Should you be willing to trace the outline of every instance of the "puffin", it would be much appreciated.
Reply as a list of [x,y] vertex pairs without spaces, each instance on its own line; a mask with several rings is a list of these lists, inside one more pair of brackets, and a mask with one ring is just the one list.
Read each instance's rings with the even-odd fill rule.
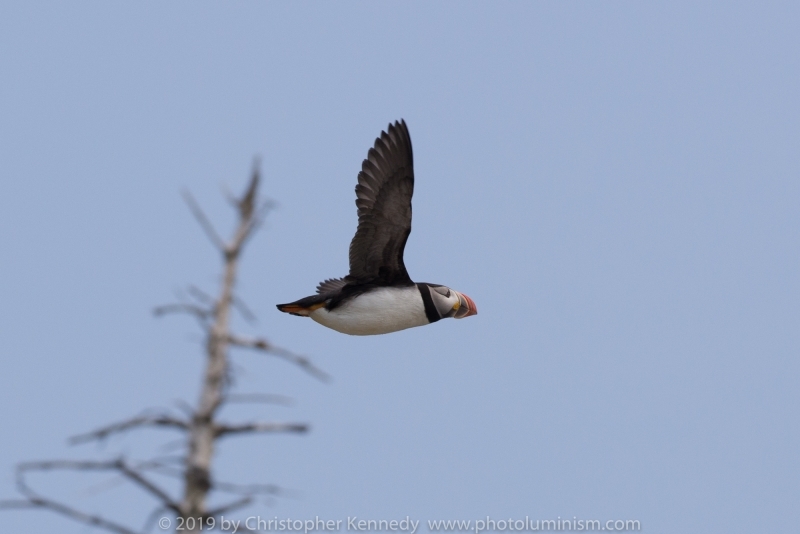
[[439,284],[412,282],[404,264],[404,249],[411,231],[414,178],[412,144],[406,123],[402,118],[382,131],[362,164],[355,189],[358,220],[358,226],[349,248],[349,274],[341,278],[327,279],[317,285],[316,294],[276,307],[282,312],[311,319],[324,326],[345,334],[362,336],[384,334],[430,324],[446,318],[460,319],[478,314],[473,300],[465,294]]

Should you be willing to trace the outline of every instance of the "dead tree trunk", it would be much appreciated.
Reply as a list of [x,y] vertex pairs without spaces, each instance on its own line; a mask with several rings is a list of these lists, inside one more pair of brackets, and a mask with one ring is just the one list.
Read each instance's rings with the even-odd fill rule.
[[[213,322],[207,332],[206,350],[207,354],[206,367],[198,405],[189,427],[188,452],[186,463],[184,496],[181,506],[181,514],[186,518],[192,517],[202,520],[206,515],[206,497],[211,485],[210,471],[214,450],[215,441],[219,436],[219,428],[215,420],[215,416],[224,399],[228,370],[228,348],[231,337],[230,326],[230,317],[237,274],[238,260],[244,244],[257,225],[257,212],[254,205],[259,180],[258,173],[254,171],[249,187],[237,205],[239,217],[238,226],[232,239],[227,243],[221,242],[214,232],[212,239],[220,249],[224,259],[224,271],[220,293],[213,307]],[[202,222],[206,220],[194,203],[190,201],[195,213]],[[212,227],[204,225],[210,231]]]
[[[146,533],[157,519],[161,531],[174,526],[184,532],[208,530],[214,518],[251,504],[258,495],[278,493],[279,489],[274,485],[222,482],[212,475],[212,463],[217,442],[221,437],[236,434],[283,432],[303,433],[308,426],[302,423],[246,422],[233,424],[219,421],[218,411],[226,402],[245,399],[273,402],[277,396],[254,394],[234,396],[230,391],[230,348],[252,349],[285,359],[321,380],[329,378],[307,359],[275,346],[260,338],[248,338],[234,334],[230,327],[232,311],[237,309],[246,315],[250,313],[235,293],[238,266],[244,246],[262,221],[269,206],[258,198],[259,171],[255,167],[248,186],[242,197],[233,201],[238,217],[237,225],[229,242],[221,239],[203,212],[187,192],[184,196],[192,212],[221,255],[223,262],[223,274],[218,296],[213,298],[191,286],[188,293],[195,299],[156,308],[155,314],[186,313],[196,317],[205,334],[205,367],[199,399],[195,408],[185,408],[183,417],[164,411],[157,413],[149,412],[69,439],[72,444],[104,440],[109,436],[147,427],[171,429],[185,433],[186,453],[177,464],[160,459],[133,461],[120,457],[108,460],[55,460],[22,463],[17,465],[17,488],[23,499],[0,501],[0,509],[47,509],[84,524],[120,534]],[[110,472],[125,479],[151,495],[158,503],[141,532],[97,514],[83,512],[63,502],[41,495],[27,483],[26,474],[32,471],[48,471],[65,470],[88,472]],[[181,478],[184,485],[182,498],[174,498],[154,481],[151,474]],[[208,508],[208,496],[213,491],[235,494],[239,497],[215,508]]]

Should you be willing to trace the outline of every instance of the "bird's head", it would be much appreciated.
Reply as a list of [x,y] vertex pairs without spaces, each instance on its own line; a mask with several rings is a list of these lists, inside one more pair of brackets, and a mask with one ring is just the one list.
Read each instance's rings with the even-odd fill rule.
[[436,308],[442,318],[454,318],[458,319],[477,314],[477,307],[472,299],[466,295],[445,286],[429,284],[431,297]]

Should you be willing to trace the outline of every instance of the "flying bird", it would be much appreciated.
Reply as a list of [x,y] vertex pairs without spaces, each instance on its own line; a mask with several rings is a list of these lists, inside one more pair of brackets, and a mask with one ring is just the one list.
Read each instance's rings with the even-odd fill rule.
[[343,278],[328,279],[317,285],[317,294],[286,304],[277,305],[279,311],[310,318],[326,327],[349,335],[369,335],[384,334],[432,323],[444,318],[462,318],[477,314],[476,304],[466,295],[442,285],[413,282],[407,272],[403,259],[404,249],[411,230],[414,179],[412,145],[405,121],[401,119],[383,130],[363,162],[355,190],[359,225],[349,247],[350,273]]

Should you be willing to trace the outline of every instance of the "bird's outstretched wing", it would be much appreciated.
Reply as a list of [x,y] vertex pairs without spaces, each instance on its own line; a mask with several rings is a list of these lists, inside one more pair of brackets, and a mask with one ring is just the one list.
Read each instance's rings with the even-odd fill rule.
[[356,189],[359,225],[349,248],[350,273],[345,279],[350,284],[404,285],[412,283],[403,262],[404,248],[411,230],[412,210],[411,204],[414,182],[412,146],[406,123],[402,120],[391,125],[376,139],[374,147],[369,150],[367,158],[363,162]]

